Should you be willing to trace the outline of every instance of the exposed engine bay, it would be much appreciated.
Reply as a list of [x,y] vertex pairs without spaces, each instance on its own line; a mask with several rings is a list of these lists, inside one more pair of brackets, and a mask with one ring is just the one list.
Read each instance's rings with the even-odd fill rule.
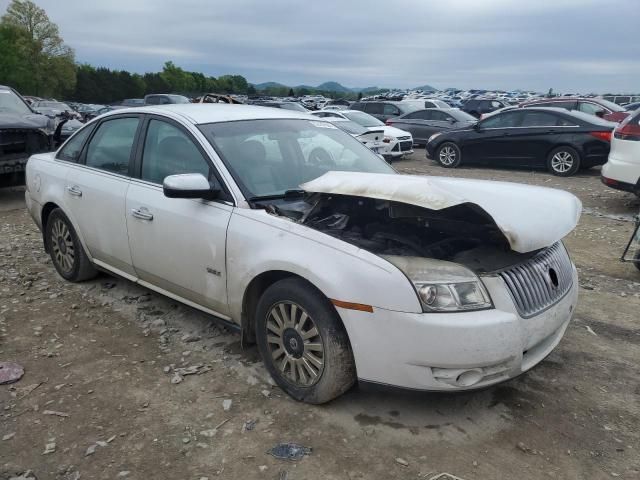
[[416,256],[456,262],[466,266],[477,273],[492,272],[523,261],[533,256],[536,252],[518,253],[510,249],[508,241],[489,215],[475,204],[463,204],[440,210],[433,210],[397,202],[352,196],[319,193],[308,195],[303,201],[285,202],[278,205],[270,204],[267,208],[271,213],[284,216],[378,255]]

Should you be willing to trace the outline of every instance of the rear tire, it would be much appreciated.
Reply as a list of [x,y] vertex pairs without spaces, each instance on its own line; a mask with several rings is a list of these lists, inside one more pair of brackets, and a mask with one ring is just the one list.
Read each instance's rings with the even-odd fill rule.
[[455,168],[459,166],[462,160],[460,148],[456,144],[452,142],[446,142],[440,145],[436,151],[435,159],[442,167],[449,168]]
[[313,404],[329,402],[349,390],[356,380],[355,363],[346,331],[330,301],[311,285],[299,278],[288,278],[272,284],[260,298],[256,311],[256,336],[258,347],[265,365],[275,382],[289,395],[297,400]]
[[45,240],[54,266],[60,275],[65,279],[72,282],[79,282],[90,279],[96,276],[98,272],[93,266],[90,261],[69,219],[60,208],[56,208],[50,214],[47,220],[45,228]]
[[566,177],[573,175],[580,169],[580,157],[578,152],[573,148],[569,146],[562,146],[554,149],[550,152],[547,158],[547,169],[553,174],[557,176]]

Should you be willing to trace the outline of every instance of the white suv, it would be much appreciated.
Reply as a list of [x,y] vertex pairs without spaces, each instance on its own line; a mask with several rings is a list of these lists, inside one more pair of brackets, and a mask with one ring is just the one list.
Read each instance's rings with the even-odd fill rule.
[[634,193],[640,197],[640,109],[637,112],[623,120],[614,131],[611,141],[611,147],[607,163],[602,167],[601,178],[603,183],[612,188]]
[[[327,402],[349,389],[357,380],[415,389],[448,391],[482,387],[513,378],[542,361],[559,342],[577,305],[578,275],[561,241],[576,225],[582,205],[573,195],[562,191],[507,183],[400,175],[368,148],[329,122],[293,111],[240,105],[193,105],[130,108],[101,116],[74,134],[57,152],[33,155],[28,162],[26,200],[29,212],[43,233],[44,245],[60,275],[71,282],[91,279],[101,268],[201,310],[239,330],[245,341],[256,341],[267,369],[281,388],[296,399],[312,403]],[[310,155],[314,149],[341,150],[339,155]]]

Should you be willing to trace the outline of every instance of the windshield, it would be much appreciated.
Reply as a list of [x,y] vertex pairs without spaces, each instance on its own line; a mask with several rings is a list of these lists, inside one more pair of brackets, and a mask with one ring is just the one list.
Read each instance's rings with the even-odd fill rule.
[[60,102],[42,101],[41,102],[37,102],[36,106],[39,107],[53,108],[65,110],[70,110],[70,108],[65,104]]
[[376,118],[366,113],[358,111],[353,111],[349,112],[340,112],[350,120],[359,124],[365,127],[384,126],[385,124]]
[[345,120],[334,118],[327,118],[326,120],[331,122],[335,124],[339,128],[350,134],[355,135],[361,135],[368,132],[366,128],[359,124],[349,120]]
[[289,190],[298,190],[301,184],[316,178],[329,171],[352,171],[374,173],[396,173],[387,163],[355,139],[327,121],[299,119],[268,119],[225,122],[200,125],[199,128],[213,146],[226,165],[247,198],[282,196]]
[[619,105],[613,102],[603,99],[597,99],[600,104],[613,112],[618,112],[625,111],[625,109]]
[[171,99],[172,103],[179,104],[186,104],[191,103],[189,99],[186,97],[179,95],[166,95]]
[[308,110],[298,103],[291,102],[289,103],[282,103],[279,108],[296,111],[308,113]]
[[9,112],[21,114],[31,114],[32,112],[26,104],[15,93],[10,90],[0,90],[0,112]]

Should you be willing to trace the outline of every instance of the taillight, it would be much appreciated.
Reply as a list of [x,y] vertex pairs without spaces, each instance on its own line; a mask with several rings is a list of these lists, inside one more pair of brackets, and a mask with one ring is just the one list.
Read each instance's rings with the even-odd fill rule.
[[636,114],[635,118],[628,117],[614,130],[614,134],[615,138],[620,139],[627,140],[640,141],[640,123]]
[[393,122],[392,123],[391,119],[387,119],[385,122],[385,123],[387,126],[391,126]]
[[594,132],[590,132],[590,135],[604,141],[610,142],[611,140],[612,132],[608,131],[598,131]]

